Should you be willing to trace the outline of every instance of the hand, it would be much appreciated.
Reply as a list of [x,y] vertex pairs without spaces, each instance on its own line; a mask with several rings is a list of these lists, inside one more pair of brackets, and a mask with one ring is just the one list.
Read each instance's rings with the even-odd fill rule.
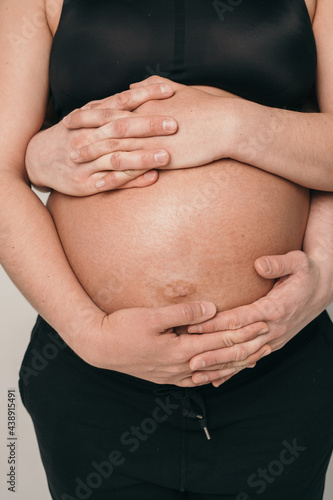
[[[256,260],[255,264],[256,272],[266,279],[279,278],[272,289],[268,294],[252,304],[243,306],[217,314],[213,319],[199,325],[194,325],[187,330],[192,333],[200,333],[221,332],[229,330],[226,334],[230,346],[239,341],[238,336],[246,326],[259,321],[264,321],[268,326],[269,331],[262,336],[273,351],[281,348],[303,328],[328,306],[331,299],[323,299],[323,294],[319,293],[321,280],[321,273],[320,266],[302,251],[292,251],[285,255],[264,257]],[[193,358],[190,362],[190,367],[195,370],[200,364],[205,363],[205,372],[197,371],[193,376],[193,381],[199,380],[201,375],[206,375],[216,388],[232,376],[225,376],[221,368],[224,358],[224,349],[205,353]],[[244,365],[251,361],[244,359]]]
[[[114,172],[110,163],[101,165],[95,162],[86,162],[82,163],[74,162],[70,157],[70,153],[83,146],[100,141],[107,136],[112,144],[116,142],[115,138],[124,131],[124,118],[132,118],[126,134],[140,137],[155,134],[161,135],[173,133],[176,129],[177,124],[172,131],[163,129],[164,117],[145,118],[132,115],[131,110],[150,99],[164,99],[170,97],[174,91],[169,85],[153,84],[147,86],[143,89],[137,89],[126,91],[106,99],[108,109],[102,111],[104,122],[108,123],[112,117],[114,127],[110,132],[110,126],[100,128],[93,123],[87,127],[84,123],[83,128],[75,126],[75,112],[69,116],[74,116],[71,125],[65,120],[46,130],[41,131],[32,138],[28,146],[26,156],[26,169],[31,182],[37,187],[47,187],[68,195],[83,196],[94,194],[98,192],[115,189],[146,186],[155,182],[158,177],[156,170],[150,170],[162,166],[169,161],[169,155],[165,152],[161,155],[154,156],[160,151],[145,151],[144,155],[136,155],[135,172],[127,169],[122,172]],[[84,118],[95,111],[89,111],[89,104],[80,113]],[[97,103],[91,103],[92,108]]]
[[[236,96],[218,89],[203,90],[174,83],[168,80],[161,79],[174,87],[176,93],[167,100],[151,100],[144,103],[133,111],[134,115],[139,115],[148,122],[150,117],[168,116],[173,118],[178,126],[178,133],[161,136],[155,132],[148,137],[130,136],[126,129],[130,127],[132,117],[125,118],[123,124],[126,134],[118,134],[118,141],[111,141],[106,138],[80,149],[75,160],[77,163],[96,161],[101,170],[109,168],[110,162],[114,170],[136,169],[138,164],[137,156],[145,154],[150,151],[158,151],[171,155],[165,163],[160,165],[158,169],[177,169],[203,165],[224,157],[229,157],[232,149],[231,143],[234,137],[233,103]],[[108,100],[93,103],[88,116],[84,109],[76,112],[72,116],[71,127],[86,127],[93,126],[114,128],[113,123],[106,125],[109,118],[104,111],[108,104]],[[156,76],[144,82],[143,87],[137,84],[131,85],[132,89],[145,89]]]
[[[78,348],[74,351],[88,363],[100,368],[113,370],[130,375],[159,384],[172,384],[182,387],[192,387],[199,385],[192,382],[192,371],[189,365],[189,360],[195,355],[223,347],[223,334],[195,335],[185,334],[177,336],[173,331],[173,327],[200,322],[213,317],[216,313],[216,308],[213,303],[201,302],[190,302],[158,308],[136,308],[119,310],[103,318],[101,327],[91,335],[91,329],[85,337],[80,336],[78,340]],[[262,356],[263,337],[258,337],[257,330],[266,326],[262,323],[251,325],[243,336],[247,343],[246,349],[250,352],[255,353],[252,357],[254,362]],[[229,361],[233,359],[237,359],[239,347],[243,350],[241,344],[226,350],[225,360]],[[242,361],[234,362],[234,366],[242,366]]]

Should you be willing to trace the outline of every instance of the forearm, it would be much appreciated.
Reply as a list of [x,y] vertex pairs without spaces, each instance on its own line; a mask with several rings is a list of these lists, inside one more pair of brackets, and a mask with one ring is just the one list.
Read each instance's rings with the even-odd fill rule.
[[322,300],[326,301],[326,306],[330,304],[333,300],[333,194],[321,192],[313,192],[312,197],[308,222],[304,239],[303,248],[307,255],[316,262],[321,270],[321,287],[316,292],[322,295]]
[[0,175],[0,262],[14,283],[30,303],[59,333],[62,337],[74,350],[79,341],[79,337],[86,334],[93,325],[102,320],[104,315],[91,300],[80,285],[69,265],[64,253],[52,219],[47,209],[30,189],[20,175],[3,171]]
[[318,190],[333,191],[333,113],[306,113],[266,107],[249,101],[237,99],[233,100],[232,107],[234,115],[234,123],[232,143],[230,147],[230,156],[235,159],[254,166],[309,188]]

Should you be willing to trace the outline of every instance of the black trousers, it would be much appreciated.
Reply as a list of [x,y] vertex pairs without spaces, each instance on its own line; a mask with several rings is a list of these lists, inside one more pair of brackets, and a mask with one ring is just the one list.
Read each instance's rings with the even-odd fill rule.
[[[333,438],[333,326],[326,312],[318,317],[282,349],[261,360],[254,369],[244,370],[217,389],[210,385],[194,389],[183,389],[155,384],[115,372],[92,367],[79,358],[43,319],[38,318],[21,366],[19,384],[22,400],[33,421],[52,499],[57,500],[181,500],[322,500],[326,473],[332,450]],[[203,429],[206,424],[211,437],[209,441]]]

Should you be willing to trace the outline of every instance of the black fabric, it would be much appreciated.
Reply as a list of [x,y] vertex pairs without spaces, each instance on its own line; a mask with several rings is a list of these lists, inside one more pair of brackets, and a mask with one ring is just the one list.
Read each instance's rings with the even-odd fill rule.
[[170,386],[158,385],[119,373],[92,367],[79,358],[44,320],[38,319],[21,367],[19,383],[22,399],[33,421],[53,500],[177,500],[322,500],[326,471],[333,446],[333,326],[327,314],[323,313],[282,349],[259,361],[256,368],[244,370],[217,389],[209,385],[192,390],[204,401],[211,440],[207,440],[197,421],[183,414],[181,400],[185,392],[179,387],[180,398],[169,395]]
[[65,0],[62,15],[52,48],[50,64],[50,84],[56,110],[62,116],[91,100],[103,98],[126,89],[133,83],[153,74],[159,74],[177,82],[189,85],[207,85],[217,87],[256,102],[275,107],[296,108],[302,104],[314,82],[316,70],[316,48],[310,20],[304,0],[236,0],[225,2],[214,0],[69,0]]

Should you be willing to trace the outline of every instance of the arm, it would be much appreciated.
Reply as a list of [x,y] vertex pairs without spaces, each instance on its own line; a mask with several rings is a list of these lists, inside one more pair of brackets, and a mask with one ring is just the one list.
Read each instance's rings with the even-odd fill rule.
[[[42,124],[48,97],[48,60],[52,39],[48,29],[44,10],[36,0],[27,0],[23,2],[12,2],[5,0],[0,3],[0,98],[1,106],[0,129],[0,258],[2,265],[13,281],[32,305],[36,309],[59,331],[69,345],[73,346],[79,334],[78,326],[85,330],[94,319],[101,321],[102,317],[97,307],[93,304],[76,279],[65,257],[52,220],[48,211],[30,189],[24,167],[24,157],[27,144],[31,137],[38,131]],[[23,40],[19,47],[13,41],[24,28],[24,19],[31,17],[36,11],[43,15],[44,23],[29,40]],[[72,314],[77,308],[84,312],[79,325],[77,315]],[[13,112],[18,107],[20,113]]]
[[[318,103],[321,113],[300,113],[284,110],[271,109],[257,104],[242,100],[235,102],[235,109],[237,125],[237,131],[234,144],[232,148],[231,157],[250,163],[255,166],[286,178],[296,183],[318,190],[333,191],[333,95],[332,91],[333,79],[333,34],[331,28],[333,20],[333,3],[329,0],[317,0],[316,14],[313,23],[313,29],[316,41],[318,57],[317,82]],[[266,143],[261,139],[264,130],[271,132],[271,140]]]

